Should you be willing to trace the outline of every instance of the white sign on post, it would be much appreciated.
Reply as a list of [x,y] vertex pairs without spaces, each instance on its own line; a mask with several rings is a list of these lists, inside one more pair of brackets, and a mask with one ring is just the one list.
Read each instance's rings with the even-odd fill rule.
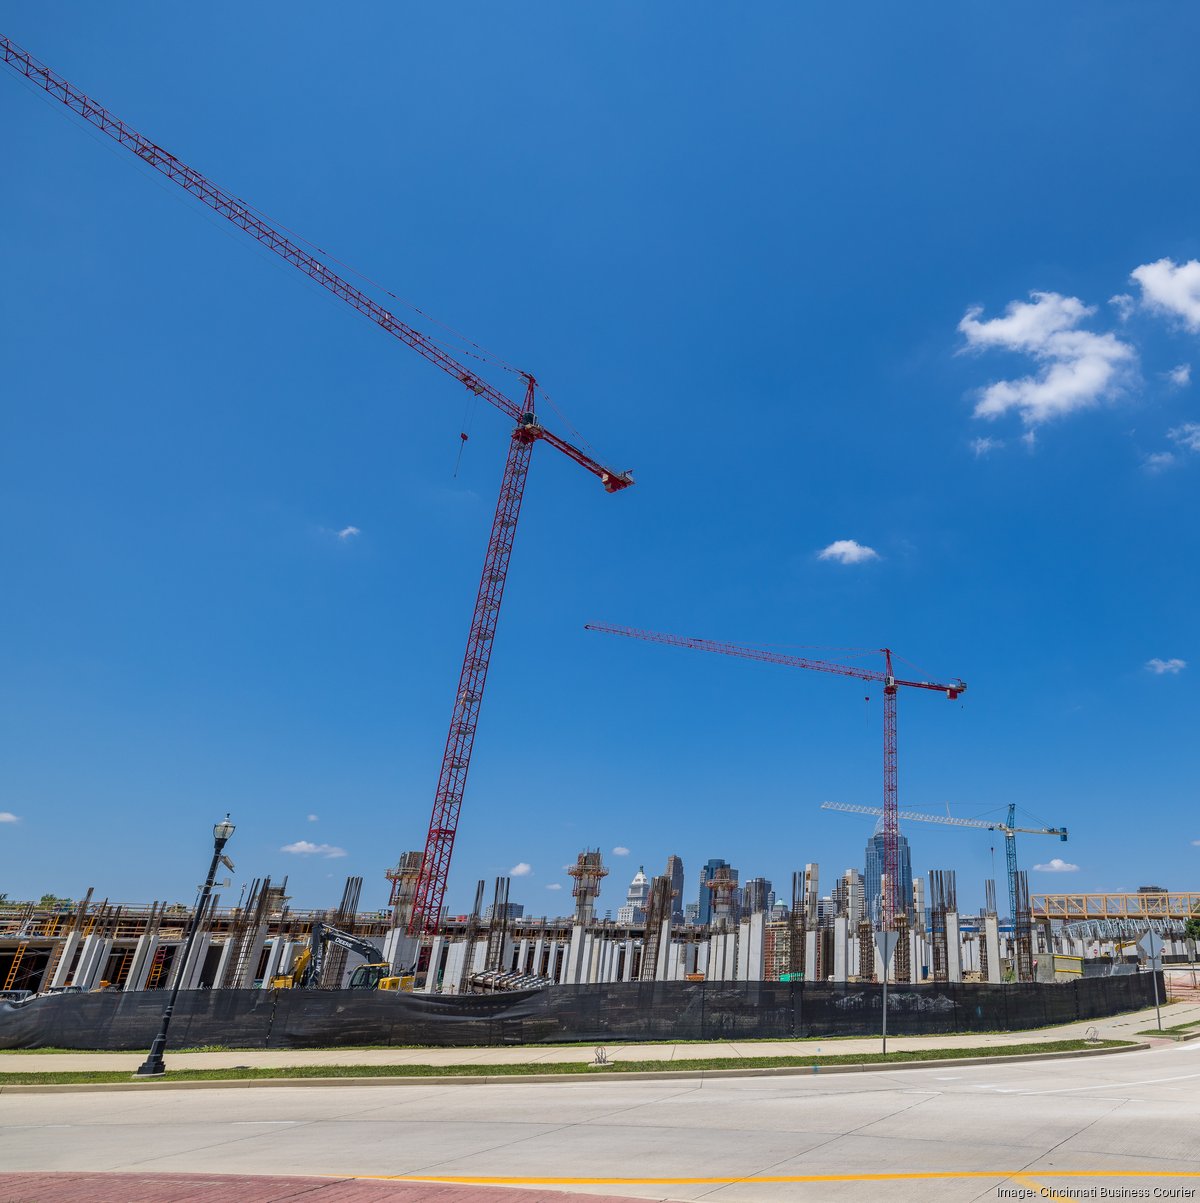
[[1149,960],[1153,979],[1156,1014],[1158,1030],[1162,1030],[1160,1002],[1158,988],[1157,969],[1161,967],[1159,959],[1164,943],[1163,938],[1153,931],[1148,929],[1138,941],[1138,946],[1145,958]]
[[874,933],[875,946],[882,963],[883,971],[882,1024],[882,1052],[886,1056],[887,1026],[887,997],[890,966],[899,938],[899,933],[893,930],[881,930]]
[[885,979],[888,973],[889,967],[899,939],[899,933],[891,930],[884,930],[874,932],[874,942],[883,965]]
[[1146,957],[1152,961],[1157,959],[1162,950],[1164,942],[1161,936],[1152,931],[1148,931],[1138,940],[1138,946]]

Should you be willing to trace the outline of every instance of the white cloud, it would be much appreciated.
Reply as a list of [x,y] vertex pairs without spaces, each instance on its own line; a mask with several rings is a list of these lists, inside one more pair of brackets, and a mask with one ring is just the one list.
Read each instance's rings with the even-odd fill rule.
[[1064,861],[1060,858],[1056,857],[1044,864],[1036,864],[1034,867],[1035,871],[1048,872],[1077,872],[1080,866]]
[[1124,322],[1130,317],[1136,305],[1135,298],[1128,294],[1122,293],[1110,298],[1108,303],[1116,309],[1120,320]]
[[308,822],[317,822],[319,818],[318,814],[313,813],[309,813],[306,817]]
[[300,840],[281,847],[280,852],[305,856],[318,855],[328,858],[339,858],[347,855],[346,849],[327,844],[315,844],[304,840]]
[[1200,839],[1197,839],[1192,841],[1192,845],[1195,846],[1200,847]]
[[1186,363],[1175,366],[1164,374],[1167,380],[1173,385],[1181,388],[1190,385],[1191,364]]
[[1168,430],[1168,437],[1178,445],[1188,450],[1200,452],[1200,423],[1188,422]]
[[545,889],[553,891],[559,891],[562,889],[562,885],[559,883],[550,883],[545,886]]
[[1143,464],[1147,471],[1154,473],[1163,471],[1175,464],[1176,460],[1174,453],[1166,451],[1148,454],[1144,457]]
[[822,560],[834,560],[843,564],[855,564],[880,558],[875,550],[852,539],[835,540],[819,552],[818,558]]
[[1168,257],[1151,263],[1142,265],[1134,269],[1130,276],[1141,286],[1141,303],[1146,309],[1180,320],[1191,332],[1200,332],[1200,261],[1190,260],[1183,264],[1177,264]]
[[1004,446],[1004,440],[983,436],[971,440],[969,444],[971,450],[978,459]]
[[523,877],[531,875],[533,871],[532,866],[526,862],[519,862],[509,870],[509,875],[513,877]]
[[337,532],[337,536],[339,540],[345,541],[358,535],[361,533],[360,529],[352,525],[348,525]]
[[1172,658],[1165,660],[1158,658],[1152,658],[1146,662],[1145,668],[1155,675],[1178,674],[1186,667],[1186,661],[1179,658]]
[[612,849],[612,854],[621,857],[628,856],[631,850],[627,847],[618,845]]
[[1024,353],[1041,365],[1036,375],[994,382],[981,391],[974,412],[977,417],[993,419],[1015,409],[1028,427],[1092,406],[1119,393],[1132,373],[1137,357],[1134,348],[1111,333],[1098,334],[1078,328],[1083,319],[1097,312],[1077,298],[1036,291],[1031,293],[1031,302],[1011,301],[1004,316],[980,322],[981,306],[970,307],[957,327],[972,350],[998,349]]
[[19,817],[12,812],[2,811],[0,814],[0,823],[16,823],[20,821]]

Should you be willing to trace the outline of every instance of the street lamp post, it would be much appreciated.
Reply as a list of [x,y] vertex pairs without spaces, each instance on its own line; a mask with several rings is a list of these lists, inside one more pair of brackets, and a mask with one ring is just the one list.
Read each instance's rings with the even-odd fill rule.
[[179,966],[161,1022],[160,1029],[153,1042],[147,1058],[137,1069],[135,1076],[140,1078],[162,1076],[166,1069],[163,1057],[167,1041],[167,1033],[181,984],[188,965],[198,932],[201,918],[205,911],[225,845],[236,829],[228,816],[213,826],[214,848],[212,861],[196,908],[191,918],[185,941]]

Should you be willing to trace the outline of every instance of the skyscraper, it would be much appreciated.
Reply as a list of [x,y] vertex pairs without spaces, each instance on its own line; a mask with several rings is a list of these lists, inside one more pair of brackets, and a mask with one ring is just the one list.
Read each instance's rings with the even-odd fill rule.
[[769,909],[769,899],[773,892],[772,884],[768,879],[757,877],[748,880],[743,886],[742,907],[742,915],[749,915]]
[[667,861],[665,873],[671,880],[671,885],[674,896],[672,904],[672,923],[679,924],[684,923],[684,868],[682,860],[678,856],[670,855]]
[[[884,834],[878,831],[867,841],[865,857],[864,886],[866,914],[874,923],[878,923],[883,907],[881,893],[881,878],[885,870]],[[898,836],[898,887],[896,895],[902,908],[911,915],[913,883],[909,842],[904,834]]]
[[644,867],[639,866],[639,870],[632,880],[627,893],[626,904],[618,909],[617,922],[624,924],[637,924],[645,921],[647,902],[650,890],[650,883],[644,872]]
[[706,883],[711,880],[716,869],[721,868],[729,868],[732,880],[736,883],[738,879],[738,871],[731,868],[723,858],[713,858],[709,859],[701,870],[700,879],[698,922],[705,925],[711,924],[712,914],[712,892],[706,888]]

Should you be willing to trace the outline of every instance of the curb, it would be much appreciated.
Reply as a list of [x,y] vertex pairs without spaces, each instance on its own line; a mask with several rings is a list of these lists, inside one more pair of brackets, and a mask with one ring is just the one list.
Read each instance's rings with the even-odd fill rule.
[[[208,1089],[230,1089],[353,1086],[475,1086],[513,1084],[564,1084],[590,1080],[586,1074],[555,1074],[337,1077],[333,1078],[272,1078],[55,1084],[1,1085],[0,1095],[14,1094]],[[1153,1046],[1142,1041],[1120,1047],[1039,1053],[883,1063],[867,1063],[812,1066],[751,1067],[736,1069],[598,1073],[590,1081],[698,1080],[730,1078],[800,1076],[939,1068],[949,1065],[967,1066],[1006,1064],[1101,1056],[1147,1050]]]

